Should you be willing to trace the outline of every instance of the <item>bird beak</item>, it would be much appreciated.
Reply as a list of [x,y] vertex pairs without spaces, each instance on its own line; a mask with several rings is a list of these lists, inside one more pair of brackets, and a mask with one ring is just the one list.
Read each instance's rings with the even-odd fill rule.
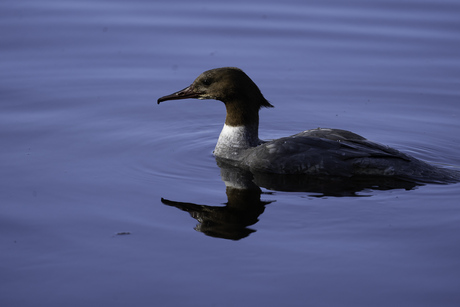
[[175,100],[191,98],[198,98],[201,94],[194,91],[194,89],[191,84],[191,86],[181,90],[169,95],[164,96],[158,99],[157,103],[159,104],[164,101],[171,100]]

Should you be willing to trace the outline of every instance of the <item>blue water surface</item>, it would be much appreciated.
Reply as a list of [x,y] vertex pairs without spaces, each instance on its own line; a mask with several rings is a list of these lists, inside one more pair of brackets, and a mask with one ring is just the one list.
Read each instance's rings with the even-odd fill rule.
[[460,306],[460,185],[427,185],[381,189],[370,186],[345,194],[320,191],[286,192],[263,188],[243,196],[226,187],[227,180],[211,154],[226,116],[222,102],[194,100],[170,101],[157,105],[156,99],[188,86],[203,70],[224,66],[239,66],[254,80],[275,108],[261,110],[260,137],[267,139],[285,136],[310,128],[326,127],[347,129],[443,167],[459,169],[460,93],[460,2],[451,0],[365,1],[263,1],[259,0],[209,1],[3,0],[0,5],[0,306]]

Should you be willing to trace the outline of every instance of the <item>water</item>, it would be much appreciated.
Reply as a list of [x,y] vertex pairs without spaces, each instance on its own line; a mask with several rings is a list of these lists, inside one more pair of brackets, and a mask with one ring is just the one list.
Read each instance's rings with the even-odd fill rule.
[[[456,1],[231,1],[5,1],[0,3],[0,152],[1,162],[0,201],[0,305],[5,306],[78,306],[87,305],[110,306],[280,306],[457,306],[460,302],[460,226],[459,185],[429,185],[386,190],[364,189],[346,197],[326,196],[320,192],[249,191],[247,195],[237,195],[226,188],[217,165],[211,154],[225,117],[223,103],[212,101],[172,101],[156,106],[156,98],[188,86],[201,71],[220,66],[237,66],[245,70],[276,109],[261,111],[261,138],[276,138],[319,126],[348,129],[377,142],[387,144],[435,164],[454,168],[460,165],[458,138],[460,109],[460,3]],[[191,211],[202,223],[172,205]],[[237,233],[228,239],[216,237]]]

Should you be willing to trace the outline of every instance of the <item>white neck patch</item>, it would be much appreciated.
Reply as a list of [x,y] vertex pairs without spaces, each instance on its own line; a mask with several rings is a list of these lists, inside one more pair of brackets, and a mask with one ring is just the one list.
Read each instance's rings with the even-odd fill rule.
[[237,126],[230,126],[225,124],[220,134],[214,153],[217,157],[222,157],[236,154],[238,150],[245,149],[256,146],[261,142],[258,138],[257,127]]

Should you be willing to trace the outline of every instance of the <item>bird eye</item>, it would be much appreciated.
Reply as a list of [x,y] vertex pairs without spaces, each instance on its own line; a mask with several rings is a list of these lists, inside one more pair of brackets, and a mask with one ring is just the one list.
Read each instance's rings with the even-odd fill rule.
[[211,81],[210,80],[206,78],[207,79],[205,79],[201,82],[205,85],[210,85],[211,83]]

